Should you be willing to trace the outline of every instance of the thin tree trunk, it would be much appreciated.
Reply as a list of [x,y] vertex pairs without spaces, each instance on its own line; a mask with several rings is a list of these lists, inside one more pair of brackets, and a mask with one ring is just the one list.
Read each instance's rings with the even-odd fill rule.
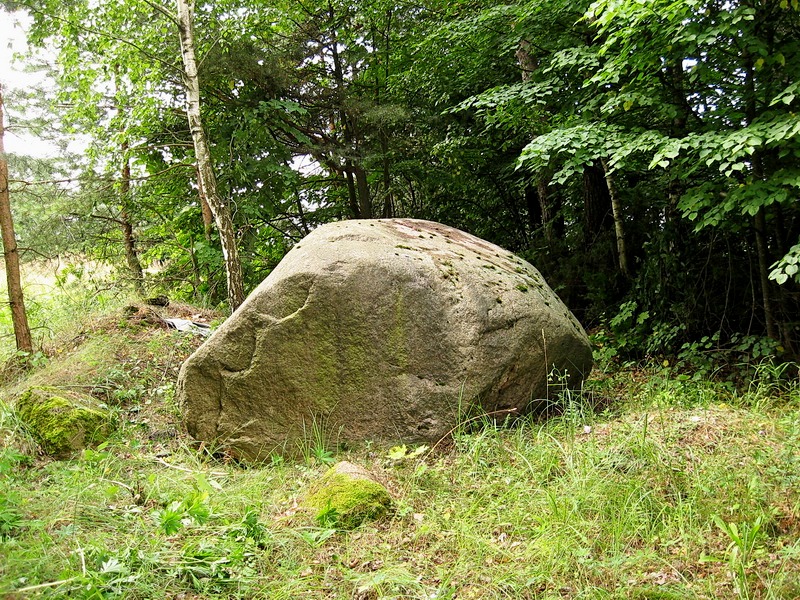
[[780,339],[774,316],[770,294],[770,285],[768,276],[770,263],[766,232],[767,227],[764,207],[762,205],[754,217],[754,226],[759,269],[759,277],[761,288],[767,336],[776,340]]
[[[338,107],[339,118],[347,154],[354,153],[355,159],[351,157],[346,159],[344,169],[347,175],[348,190],[351,210],[356,218],[370,219],[373,215],[366,173],[361,163],[359,152],[360,138],[356,130],[356,126],[344,106],[345,85],[344,72],[338,48],[338,42],[334,31],[330,46],[334,78],[336,85],[337,98],[340,103]],[[333,5],[328,1],[328,15],[332,25],[336,22]]]
[[610,198],[614,223],[618,261],[620,271],[625,278],[630,278],[629,264],[626,246],[625,232],[622,208],[616,190],[613,177],[609,168],[606,159],[601,160]]
[[206,199],[206,195],[202,188],[202,181],[199,175],[199,171],[196,167],[196,174],[201,204],[201,210],[204,229],[204,237],[207,243],[211,243],[211,232],[214,220],[213,214],[209,205]]
[[349,206],[352,217],[357,219],[361,217],[360,208],[356,186],[353,174],[353,169],[352,164],[348,159],[345,163],[344,171],[347,185]]
[[17,349],[30,354],[34,349],[25,307],[20,275],[18,250],[10,204],[10,199],[8,167],[4,146],[4,122],[2,87],[0,85],[0,228],[2,232],[2,237],[9,301]]
[[549,175],[541,175],[537,178],[536,185],[537,193],[539,201],[546,242],[551,250],[555,248],[556,242],[564,238],[565,226],[564,218],[561,212],[561,201],[557,190],[554,194],[548,185]]
[[531,80],[534,72],[538,69],[538,59],[534,57],[530,54],[531,44],[528,40],[523,39],[519,41],[517,50],[515,54],[516,58],[521,70],[521,78],[524,83]]
[[194,0],[177,0],[177,9],[178,25],[184,69],[184,80],[187,96],[187,117],[193,140],[196,157],[200,192],[204,197],[213,214],[220,236],[227,278],[228,298],[231,311],[236,310],[244,300],[244,292],[242,268],[236,243],[236,234],[231,214],[228,205],[219,197],[209,146],[203,127],[200,110],[200,90],[194,40]]
[[366,173],[361,166],[354,166],[355,177],[356,179],[360,214],[361,218],[369,219],[373,218],[373,214],[369,189]]
[[[756,247],[758,258],[759,274],[762,296],[765,325],[767,336],[775,340],[780,340],[770,293],[769,267],[771,263],[767,238],[767,226],[765,209],[762,204],[754,218],[754,224]],[[748,125],[752,124],[758,116],[757,111],[755,77],[755,67],[750,52],[746,51],[743,56],[745,64],[745,91],[746,95],[745,108],[746,121]],[[752,154],[752,171],[754,180],[762,180],[764,176],[764,168],[762,160],[762,152],[758,150]]]
[[382,157],[383,177],[383,190],[384,194],[382,214],[382,218],[393,218],[395,213],[394,200],[394,196],[392,191],[391,180],[390,162],[388,157],[389,149],[388,137],[384,131],[381,131],[380,137]]
[[131,176],[130,163],[127,154],[129,144],[125,140],[122,144],[123,163],[122,168],[120,189],[121,199],[121,206],[120,217],[127,265],[132,275],[136,293],[140,295],[144,294],[144,275],[137,251],[129,209],[130,205],[130,180]]

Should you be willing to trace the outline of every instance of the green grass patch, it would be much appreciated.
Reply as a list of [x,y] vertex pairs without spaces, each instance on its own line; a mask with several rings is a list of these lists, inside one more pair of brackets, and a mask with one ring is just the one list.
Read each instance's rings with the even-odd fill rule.
[[[791,599],[800,596],[800,390],[783,375],[767,369],[745,390],[679,377],[663,369],[618,372],[589,381],[585,392],[566,398],[564,412],[547,420],[527,418],[506,429],[487,423],[458,429],[452,440],[431,450],[370,444],[338,453],[319,427],[300,463],[278,460],[262,465],[241,465],[187,439],[173,395],[178,367],[200,340],[143,323],[134,326],[115,315],[63,348],[25,381],[4,386],[0,405],[0,597],[129,598],[544,598],[712,598]],[[115,409],[119,427],[105,443],[70,460],[56,461],[42,455],[13,412],[14,391],[33,381],[43,385],[77,385]],[[394,509],[386,518],[343,532],[334,521],[302,519],[297,506],[334,459],[351,461],[369,469],[391,492]]]

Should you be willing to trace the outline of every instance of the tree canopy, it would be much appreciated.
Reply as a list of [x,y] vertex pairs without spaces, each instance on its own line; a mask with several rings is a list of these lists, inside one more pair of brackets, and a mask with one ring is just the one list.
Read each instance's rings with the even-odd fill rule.
[[[431,219],[459,227],[517,252],[536,265],[583,323],[628,356],[675,352],[704,338],[749,352],[758,347],[796,357],[798,349],[800,234],[800,7],[797,0],[635,0],[401,1],[279,0],[266,5],[248,0],[218,0],[198,5],[194,16],[201,114],[222,205],[230,213],[246,291],[254,288],[292,246],[319,223],[348,218],[410,217]],[[89,240],[104,223],[130,282],[215,305],[227,299],[219,232],[198,190],[198,163],[186,119],[186,87],[174,5],[164,0],[24,0],[4,4],[32,15],[31,43],[57,49],[58,108],[62,122],[94,140],[81,165],[81,186],[49,194],[46,207],[35,208],[21,196],[14,209],[21,215],[65,216],[62,195],[69,194],[72,219],[58,221]],[[30,165],[11,159],[12,180],[30,179]],[[24,217],[19,222],[22,237],[41,244]],[[157,275],[142,275],[141,265],[162,264]]]

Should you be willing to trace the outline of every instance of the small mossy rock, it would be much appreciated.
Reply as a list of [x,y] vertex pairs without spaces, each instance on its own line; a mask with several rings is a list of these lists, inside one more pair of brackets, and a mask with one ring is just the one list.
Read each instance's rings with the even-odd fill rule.
[[387,514],[391,506],[391,498],[385,487],[376,481],[370,473],[361,467],[346,461],[333,465],[313,487],[302,503],[303,507],[313,514],[318,521],[324,521],[340,529],[349,530],[359,527],[362,523],[378,519]]
[[31,387],[20,396],[16,403],[16,411],[20,419],[36,439],[46,453],[57,458],[68,458],[86,447],[103,442],[114,429],[114,423],[110,414],[90,397],[70,391],[49,387]]

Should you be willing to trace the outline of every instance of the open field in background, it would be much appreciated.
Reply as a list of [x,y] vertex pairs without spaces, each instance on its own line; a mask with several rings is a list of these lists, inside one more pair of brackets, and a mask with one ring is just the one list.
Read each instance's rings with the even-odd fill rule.
[[[121,306],[128,298],[129,292],[116,284],[113,277],[114,271],[109,265],[95,261],[87,261],[75,257],[27,262],[20,265],[27,312],[35,347],[47,354],[56,350],[52,346],[57,334],[81,329],[89,324],[98,314]],[[0,265],[0,361],[5,361],[15,354],[13,326],[7,300],[6,274],[4,265]]]
[[[0,598],[340,598],[344,599],[597,598],[671,599],[702,598],[794,599],[800,596],[800,388],[787,371],[764,363],[750,384],[735,392],[730,385],[689,377],[661,364],[595,373],[582,392],[563,397],[564,412],[547,420],[525,419],[506,429],[485,421],[469,423],[431,451],[415,452],[377,443],[344,449],[337,444],[335,431],[312,431],[298,449],[302,459],[296,463],[276,457],[267,465],[243,465],[226,458],[224,448],[197,448],[183,431],[174,392],[178,367],[202,340],[123,315],[112,292],[83,286],[84,293],[37,300],[51,325],[45,352],[26,375],[9,371],[0,390]],[[41,455],[13,412],[13,394],[33,383],[79,387],[112,407],[120,427],[108,442],[69,461],[55,461]],[[296,501],[333,461],[355,461],[376,473],[394,495],[394,512],[389,518],[344,533],[296,512]]]

